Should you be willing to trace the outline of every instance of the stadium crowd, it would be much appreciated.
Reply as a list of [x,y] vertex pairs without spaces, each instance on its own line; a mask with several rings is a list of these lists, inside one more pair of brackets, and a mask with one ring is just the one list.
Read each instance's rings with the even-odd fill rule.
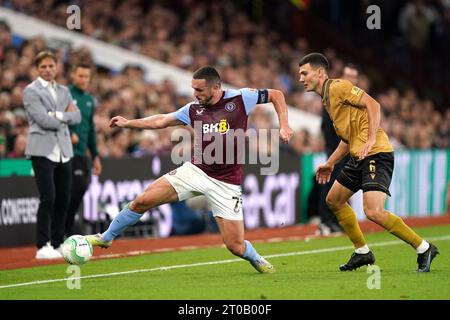
[[[305,93],[298,81],[298,60],[311,49],[307,39],[300,38],[293,43],[289,42],[265,23],[252,21],[247,14],[238,10],[231,2],[178,1],[176,7],[135,1],[115,1],[89,2],[89,10],[83,10],[83,5],[87,5],[87,1],[79,1],[82,8],[82,32],[91,37],[115,44],[177,67],[191,71],[208,64],[217,66],[224,82],[237,87],[278,88],[285,93],[287,102],[291,106],[320,116],[322,106],[320,97],[312,93]],[[158,154],[170,152],[173,145],[170,140],[171,129],[152,131],[112,130],[108,125],[110,117],[119,114],[129,118],[143,117],[158,113],[170,113],[190,101],[192,97],[178,94],[174,83],[168,80],[158,83],[150,83],[144,79],[145,70],[135,65],[129,65],[118,71],[108,70],[96,65],[90,91],[96,100],[95,124],[97,132],[98,150],[101,157],[142,156],[148,154]],[[443,112],[438,111],[432,100],[421,98],[414,89],[400,90],[396,88],[388,88],[380,92],[372,92],[371,81],[361,65],[358,85],[379,100],[382,107],[382,126],[390,136],[396,148],[428,149],[450,147],[450,108],[446,107]],[[41,37],[16,41],[6,21],[0,24],[0,157],[23,157],[26,142],[27,126],[22,100],[23,88],[36,77],[32,64],[34,55],[48,46]],[[0,0],[0,4],[43,20],[65,27],[67,2],[50,0],[37,2],[25,0],[7,1]],[[68,85],[70,68],[77,62],[93,63],[91,52],[85,48],[63,48],[55,48],[59,60],[57,82]],[[295,133],[290,146],[292,152],[301,153],[324,151],[323,138],[312,136],[306,129]],[[270,128],[277,125],[263,108],[257,108],[250,118],[250,126],[256,128]],[[332,66],[330,78],[340,77],[346,62],[334,49],[326,49],[325,53]]]

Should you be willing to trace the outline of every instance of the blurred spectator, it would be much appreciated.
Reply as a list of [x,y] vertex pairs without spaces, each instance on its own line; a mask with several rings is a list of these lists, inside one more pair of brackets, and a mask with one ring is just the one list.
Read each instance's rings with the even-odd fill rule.
[[19,135],[15,137],[14,145],[13,150],[8,153],[7,157],[10,158],[24,158],[25,156],[25,150],[27,142],[27,136],[24,134],[19,134]]
[[6,146],[6,135],[0,129],[0,158],[2,158],[6,156],[7,147]]
[[140,133],[139,141],[136,147],[132,152],[132,156],[135,157],[143,157],[151,155],[153,150],[157,149],[158,134],[154,131],[146,130],[147,131],[142,131],[141,135]]
[[[65,235],[68,237],[74,234],[79,234],[82,230],[74,228],[77,214],[85,193],[89,186],[91,175],[91,167],[93,175],[97,176],[101,175],[102,167],[99,155],[98,157],[96,138],[96,132],[93,120],[95,109],[95,101],[88,91],[92,75],[92,69],[90,64],[81,62],[71,66],[72,69],[70,75],[72,83],[69,88],[72,99],[79,109],[82,115],[80,123],[69,127],[74,154],[72,161],[72,189],[69,206],[67,212],[65,226]],[[81,222],[77,225],[81,227]],[[81,221],[81,219],[76,220]]]
[[438,19],[438,12],[424,0],[416,0],[406,4],[401,11],[399,17],[399,25],[400,29],[404,34],[409,46],[415,51],[421,52],[426,50],[429,46],[429,42],[433,25]]
[[308,131],[304,129],[294,133],[293,137],[292,137],[290,142],[290,146],[295,152],[299,154],[304,154],[309,153],[312,151],[309,147],[309,143],[310,135]]

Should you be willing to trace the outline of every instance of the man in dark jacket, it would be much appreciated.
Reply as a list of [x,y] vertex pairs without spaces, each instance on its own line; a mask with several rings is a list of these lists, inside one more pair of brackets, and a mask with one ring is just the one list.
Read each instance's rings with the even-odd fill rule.
[[[72,189],[71,200],[66,220],[65,232],[66,236],[72,235],[74,231],[73,228],[76,214],[79,208],[85,192],[88,188],[90,175],[90,158],[92,161],[93,175],[100,175],[102,169],[100,159],[97,152],[96,141],[96,133],[93,119],[95,108],[94,99],[87,91],[91,78],[91,67],[87,64],[79,63],[73,67],[71,74],[72,84],[68,87],[73,98],[73,102],[77,105],[81,112],[82,120],[78,125],[70,126],[71,137],[74,153],[74,157],[72,161]],[[90,157],[89,159],[87,151],[89,148]]]

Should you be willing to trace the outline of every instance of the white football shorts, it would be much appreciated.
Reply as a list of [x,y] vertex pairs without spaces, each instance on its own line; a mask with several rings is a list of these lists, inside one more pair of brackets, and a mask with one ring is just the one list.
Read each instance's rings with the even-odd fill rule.
[[212,212],[214,217],[217,216],[229,220],[243,220],[242,201],[242,189],[240,185],[236,185],[223,182],[209,176],[199,168],[189,162],[186,162],[181,166],[164,175],[164,176],[177,192],[179,201],[185,200],[200,195],[205,195],[208,202],[208,206]]

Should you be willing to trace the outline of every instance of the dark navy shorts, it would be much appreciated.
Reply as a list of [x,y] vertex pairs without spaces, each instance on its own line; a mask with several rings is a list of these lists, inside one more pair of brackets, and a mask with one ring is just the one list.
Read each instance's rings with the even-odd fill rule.
[[355,158],[351,157],[337,177],[337,181],[344,186],[355,193],[361,189],[365,192],[370,191],[381,191],[390,196],[389,187],[391,182],[394,166],[394,152],[389,152],[387,153],[378,153],[367,157],[358,162]]

